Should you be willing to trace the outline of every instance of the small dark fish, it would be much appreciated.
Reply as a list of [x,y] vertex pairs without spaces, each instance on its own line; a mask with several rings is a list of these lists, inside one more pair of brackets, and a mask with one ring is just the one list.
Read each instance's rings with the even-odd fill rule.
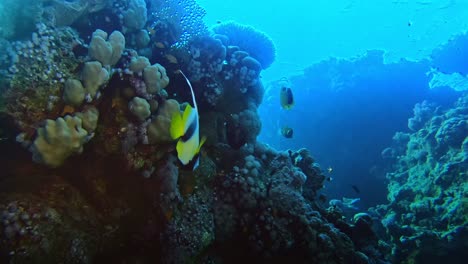
[[360,189],[355,185],[351,185],[351,186],[355,192],[359,194],[360,193]]
[[285,137],[286,138],[292,138],[293,136],[293,129],[289,127],[285,126],[286,127],[281,128],[281,135]]
[[217,24],[221,24],[222,22],[219,20],[216,21]]

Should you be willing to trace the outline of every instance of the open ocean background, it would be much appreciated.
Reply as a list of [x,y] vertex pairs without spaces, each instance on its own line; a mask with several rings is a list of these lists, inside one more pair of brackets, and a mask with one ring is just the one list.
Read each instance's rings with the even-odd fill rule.
[[[262,120],[262,129],[259,139],[278,149],[294,149],[303,147],[309,149],[323,169],[332,167],[334,184],[329,184],[324,191],[330,198],[351,197],[361,198],[361,203],[364,207],[386,202],[386,187],[384,165],[380,154],[382,150],[391,144],[393,134],[398,131],[408,131],[407,121],[413,114],[413,105],[426,99],[448,106],[459,96],[451,87],[430,88],[431,70],[447,74],[456,73],[467,74],[468,46],[467,25],[468,1],[444,0],[432,1],[378,0],[258,1],[236,0],[217,1],[201,0],[198,2],[208,11],[205,20],[208,25],[229,20],[251,25],[269,35],[277,47],[277,59],[270,68],[261,73],[267,89],[264,101],[259,110]],[[297,105],[290,112],[280,109],[278,87],[267,84],[286,76],[292,81]],[[291,126],[294,130],[294,137],[290,139],[283,138],[278,131],[284,126]],[[357,186],[361,192],[357,194],[351,185]]]

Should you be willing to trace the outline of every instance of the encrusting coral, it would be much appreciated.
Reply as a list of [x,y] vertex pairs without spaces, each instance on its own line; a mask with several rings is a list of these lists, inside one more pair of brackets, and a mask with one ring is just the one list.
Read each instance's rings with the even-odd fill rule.
[[[1,155],[0,164],[4,170],[1,189],[12,187],[8,192],[0,192],[0,262],[39,260],[70,263],[114,262],[221,263],[235,261],[285,261],[288,255],[296,262],[359,263],[385,263],[384,257],[363,246],[355,247],[354,242],[373,237],[365,216],[357,217],[355,230],[367,230],[365,238],[345,231],[351,228],[339,222],[339,212],[327,213],[317,196],[326,178],[307,150],[279,152],[256,140],[262,125],[256,108],[262,103],[264,89],[260,78],[262,70],[270,66],[275,57],[274,44],[267,35],[247,26],[231,23],[222,24],[209,33],[202,19],[205,11],[193,1],[148,1],[138,0],[94,1],[76,0],[40,7],[59,17],[49,8],[58,7],[73,13],[68,20],[48,21],[45,16],[26,40],[0,42],[8,51],[0,65],[0,89],[6,117],[1,124],[21,145],[10,139],[0,142],[2,152],[11,151],[12,155]],[[199,153],[199,166],[185,167],[178,161],[174,140],[169,131],[173,116],[184,111],[188,104],[195,106],[186,81],[181,77],[180,70],[189,77],[194,90],[200,124],[200,135],[208,138]],[[461,118],[444,121],[437,138],[443,144],[459,132]],[[32,152],[34,163],[21,147],[27,148]],[[85,2],[73,12],[69,7]]]
[[394,137],[394,145],[382,152],[384,158],[391,161],[392,167],[387,175],[389,182],[389,204],[376,210],[385,215],[382,222],[393,241],[396,262],[407,263],[440,263],[440,261],[458,261],[456,256],[450,253],[457,250],[466,251],[466,243],[462,243],[468,238],[466,226],[468,222],[468,206],[465,195],[468,188],[468,156],[467,152],[468,132],[468,97],[465,95],[460,98],[451,109],[443,109],[432,103],[424,102],[415,106],[414,117],[410,118],[408,125],[413,132],[407,134],[399,132]]

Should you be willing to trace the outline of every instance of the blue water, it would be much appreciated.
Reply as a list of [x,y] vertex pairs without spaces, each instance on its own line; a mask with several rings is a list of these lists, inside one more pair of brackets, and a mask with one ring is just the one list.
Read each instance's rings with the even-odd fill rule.
[[[397,131],[408,131],[407,119],[412,116],[413,105],[425,99],[430,99],[442,105],[450,105],[458,95],[449,87],[431,90],[428,84],[433,75],[427,73],[432,69],[445,73],[467,73],[468,37],[463,33],[467,30],[468,1],[378,1],[355,1],[351,0],[329,1],[258,1],[232,0],[220,1],[202,0],[198,2],[208,11],[205,20],[208,25],[228,20],[251,25],[271,36],[277,48],[277,59],[271,67],[262,72],[266,93],[259,111],[262,121],[262,131],[258,139],[280,149],[308,148],[323,169],[332,168],[333,172],[328,175],[334,179],[322,192],[331,198],[350,197],[360,198],[362,208],[386,202],[386,185],[384,167],[380,152],[391,143],[392,135]],[[289,112],[279,107],[279,87],[269,83],[287,76],[292,83],[297,105]],[[294,139],[285,139],[279,132],[282,126],[291,126],[294,130]],[[353,188],[353,184],[359,188],[359,194]]]
[[364,0],[318,0],[314,1],[302,0],[282,1],[252,0],[227,0],[223,1],[209,0],[201,0],[197,2],[206,9],[207,13],[205,20],[208,25],[214,24],[218,21],[234,20],[240,23],[249,24],[260,30],[264,31],[272,37],[277,47],[277,61],[271,68],[263,72],[264,78],[271,79],[300,72],[304,67],[316,62],[332,57],[343,57],[348,58],[364,54],[368,49],[380,49],[386,52],[385,56],[387,61],[398,61],[402,58],[413,60],[419,60],[428,57],[434,48],[446,42],[452,37],[467,29],[468,1],[442,0],[386,0],[382,1]]
[[[0,0],[0,263],[368,263],[465,263],[468,256],[467,192],[468,181],[468,0],[259,0]],[[293,91],[294,103],[290,110],[285,104],[280,91]]]

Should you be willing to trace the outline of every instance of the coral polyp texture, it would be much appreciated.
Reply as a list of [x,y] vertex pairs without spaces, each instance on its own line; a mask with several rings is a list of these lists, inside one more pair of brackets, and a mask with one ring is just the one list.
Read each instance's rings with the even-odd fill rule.
[[[289,257],[296,262],[337,263],[385,263],[386,258],[371,228],[372,221],[362,214],[355,224],[343,222],[341,212],[327,210],[325,200],[317,198],[327,179],[308,150],[277,151],[257,140],[262,126],[257,109],[262,102],[264,90],[260,74],[275,61],[275,47],[269,37],[251,27],[233,23],[222,24],[210,32],[202,20],[205,12],[195,1],[91,0],[57,1],[25,1],[24,10],[14,1],[1,1],[0,14],[8,14],[0,31],[0,166],[0,263],[191,263],[284,262]],[[200,138],[206,137],[206,142],[195,155],[199,162],[185,167],[179,160],[175,141],[170,132],[174,116],[181,114],[190,104],[200,118]],[[463,117],[442,118],[435,142],[451,145],[449,149],[439,148],[439,152],[456,150],[463,140]],[[190,124],[184,124],[186,135],[179,140],[184,141],[192,132]],[[454,165],[446,168],[447,173],[460,169]],[[415,129],[426,121],[425,117],[417,120]],[[22,12],[12,17],[7,10]],[[189,85],[193,86],[195,102],[191,94]],[[17,19],[24,19],[24,24],[17,23]]]
[[439,263],[443,261],[460,263],[460,256],[452,252],[466,252],[467,248],[466,242],[468,238],[468,203],[466,195],[468,188],[468,98],[465,94],[450,109],[444,109],[436,104],[425,101],[416,105],[414,109],[414,117],[410,118],[408,125],[411,129],[411,133],[397,133],[394,137],[394,145],[384,150],[382,154],[387,159],[391,161],[392,169],[387,175],[389,192],[388,197],[390,203],[378,209],[386,215],[382,221],[394,243],[395,261],[399,263]]
[[259,61],[263,69],[267,68],[274,62],[276,55],[276,49],[272,40],[268,35],[248,25],[244,25],[233,21],[229,21],[216,25],[211,29],[217,34],[225,36],[224,40],[226,45],[237,46],[248,53],[252,57]]

